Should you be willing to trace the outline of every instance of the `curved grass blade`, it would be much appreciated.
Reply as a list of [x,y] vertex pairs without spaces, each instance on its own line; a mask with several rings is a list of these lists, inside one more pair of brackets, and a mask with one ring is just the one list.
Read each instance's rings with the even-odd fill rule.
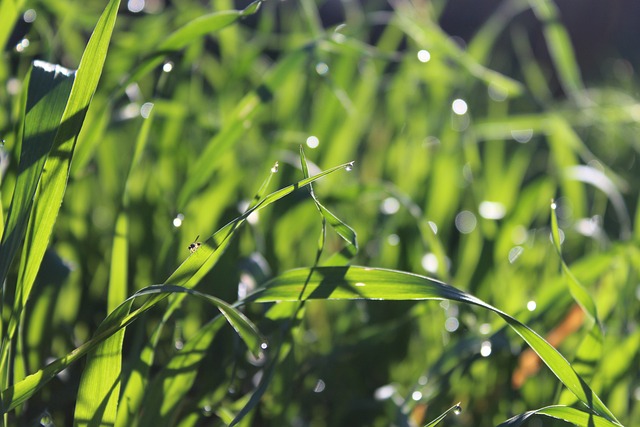
[[90,102],[97,87],[105,60],[120,1],[111,0],[99,20],[83,54],[61,121],[57,127],[51,153],[46,159],[43,172],[38,186],[36,199],[33,206],[26,240],[24,261],[21,265],[18,287],[24,289],[23,299],[27,298],[36,276],[54,226],[66,188],[71,160],[77,138]]
[[576,372],[563,356],[551,345],[531,329],[516,319],[479,299],[456,288],[434,279],[410,273],[384,269],[352,266],[348,267],[319,267],[312,270],[303,268],[289,271],[270,281],[247,298],[245,302],[297,301],[302,293],[302,299],[364,299],[387,300],[409,300],[446,299],[478,306],[494,312],[504,319],[511,328],[526,341],[564,385],[594,413],[619,424],[614,415]]
[[[87,364],[82,376],[80,386],[77,394],[76,417],[76,424],[83,425],[90,419],[89,424],[113,424],[116,418],[122,368],[122,348],[125,330],[121,329],[97,348],[88,359]],[[127,297],[129,221],[128,211],[129,203],[128,189],[129,183],[127,178],[122,197],[122,208],[117,217],[112,250],[107,301],[107,311],[112,312]],[[136,165],[146,144],[152,121],[150,115],[144,122],[136,142],[136,146],[129,171],[129,176]],[[131,301],[126,307],[127,313],[131,306]],[[110,384],[100,390],[99,385]]]
[[171,425],[171,421],[175,416],[176,408],[188,393],[197,377],[199,365],[210,347],[216,334],[224,323],[222,317],[218,317],[202,327],[199,332],[188,341],[180,351],[176,353],[153,380],[144,396],[141,406],[144,410],[137,425],[144,426],[160,426]]
[[[145,392],[147,388],[147,379],[155,354],[155,348],[165,324],[182,302],[186,294],[181,294],[174,297],[163,315],[163,318],[154,331],[142,351],[140,355],[136,360],[130,376],[127,381],[120,403],[126,405],[126,408],[121,408],[118,412],[116,423],[117,426],[127,426],[132,424],[134,415],[138,413],[143,398],[147,399]],[[265,195],[273,177],[279,168],[275,164],[255,195],[251,203],[250,208],[254,207]],[[187,387],[180,388],[180,384],[184,382],[176,378],[179,384],[175,385],[172,392],[172,396],[179,400],[182,396],[180,390],[187,392]],[[188,361],[192,366],[197,364],[204,357],[204,353],[200,353],[200,357],[198,361],[193,357]],[[219,251],[225,249],[219,247]],[[185,348],[191,344],[187,344]]]
[[[309,187],[309,191],[319,212],[328,223],[346,243],[346,251],[349,258],[353,257],[357,254],[358,248],[357,237],[355,231],[320,203],[315,194],[311,185]],[[309,178],[309,172],[304,151],[302,146],[300,146],[300,157],[303,174],[305,178]]]
[[457,404],[453,406],[443,413],[438,417],[429,423],[424,426],[425,427],[434,427],[440,423],[448,414],[453,412],[453,413],[457,415],[461,413],[462,410],[459,402]]
[[18,20],[22,12],[25,0],[9,0],[0,2],[0,49],[4,49],[10,37],[14,27]]
[[[2,397],[2,413],[6,413],[27,400],[49,381],[64,369],[89,352],[93,351],[101,344],[113,336],[118,331],[136,320],[153,305],[146,304],[140,309],[130,313],[129,308],[132,301],[137,298],[151,296],[152,299],[159,294],[166,295],[182,292],[203,298],[214,304],[221,312],[247,344],[250,350],[255,353],[261,351],[264,340],[260,335],[256,327],[241,313],[236,309],[220,299],[183,287],[172,285],[153,285],[139,291],[126,300],[103,321],[93,338],[66,355],[60,358],[5,390]],[[91,413],[79,422],[86,422],[95,418]],[[99,390],[103,390],[99,384],[95,384]],[[87,403],[78,401],[79,406]]]
[[144,62],[138,66],[132,74],[121,87],[126,88],[129,84],[138,80],[143,76],[150,72],[160,64],[168,53],[177,51],[185,47],[199,38],[225,28],[234,23],[240,18],[254,14],[258,11],[263,0],[257,0],[250,4],[244,10],[231,10],[212,13],[202,16],[190,21],[186,24],[169,35],[158,47],[154,52],[150,54]]
[[498,427],[517,427],[533,416],[538,415],[542,415],[572,423],[577,426],[584,427],[620,427],[620,425],[600,416],[584,412],[577,409],[565,406],[549,406],[537,410],[531,411],[518,415],[500,424]]
[[589,318],[592,324],[594,323],[601,328],[600,322],[598,317],[595,303],[587,291],[572,273],[562,257],[561,241],[557,217],[556,210],[557,206],[555,202],[552,201],[551,206],[551,227],[553,242],[555,248],[561,261],[562,271],[566,276],[569,289],[572,296]]
[[[281,199],[296,190],[306,186],[325,176],[348,167],[349,162],[329,169],[271,193],[242,215],[223,227],[211,237],[194,253],[183,262],[165,282],[175,286],[190,288],[194,286],[207,274],[217,261],[236,230],[252,212],[260,210]],[[120,312],[122,305],[108,316],[103,323],[107,325],[103,328],[104,332],[99,333],[86,343],[42,369],[4,390],[2,397],[2,412],[7,412],[25,401],[35,393],[57,374],[91,350],[97,345],[111,336],[118,330],[126,326],[169,295],[157,292],[140,307],[133,312],[126,315]],[[133,298],[143,295],[139,292],[130,298]]]

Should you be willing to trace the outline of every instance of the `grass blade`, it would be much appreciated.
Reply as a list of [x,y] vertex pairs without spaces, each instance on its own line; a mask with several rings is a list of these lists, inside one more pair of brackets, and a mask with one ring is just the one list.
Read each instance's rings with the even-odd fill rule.
[[617,424],[615,416],[575,371],[561,354],[534,331],[516,319],[479,299],[456,288],[431,278],[410,273],[391,270],[351,266],[352,267],[320,267],[313,270],[303,269],[292,270],[272,280],[247,298],[246,302],[297,301],[302,293],[302,299],[365,299],[388,300],[410,300],[445,299],[478,306],[494,312],[504,319],[511,328],[526,341],[564,385],[570,390],[593,412]]
[[461,412],[461,408],[460,403],[458,403],[450,408],[435,419],[429,423],[424,426],[425,427],[434,427],[440,423],[448,414],[452,412],[457,415]]
[[528,419],[536,415],[544,415],[569,422],[581,427],[619,427],[620,425],[600,416],[584,412],[574,408],[563,406],[551,406],[524,413],[514,417],[500,424],[499,427],[515,427],[519,426]]
[[225,28],[234,23],[240,18],[251,15],[257,12],[263,0],[257,0],[252,3],[242,10],[232,10],[217,12],[205,15],[192,20],[169,35],[165,40],[161,42],[155,52],[151,53],[143,63],[139,65],[136,69],[122,86],[125,89],[129,84],[138,80],[142,77],[150,72],[161,63],[166,55],[170,53],[181,49],[198,39],[204,36]]

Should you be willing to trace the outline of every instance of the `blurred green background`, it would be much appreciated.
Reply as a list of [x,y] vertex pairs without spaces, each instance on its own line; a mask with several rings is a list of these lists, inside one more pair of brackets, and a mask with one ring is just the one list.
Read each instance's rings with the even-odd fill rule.
[[[298,149],[303,144],[312,172],[355,160],[353,171],[331,175],[313,185],[318,198],[357,232],[360,249],[352,264],[398,269],[435,277],[473,294],[525,322],[545,338],[555,330],[558,350],[572,363],[588,330],[568,291],[550,237],[550,203],[556,199],[565,261],[596,302],[605,333],[603,348],[583,371],[586,380],[625,426],[640,424],[640,270],[639,152],[638,50],[630,41],[637,36],[640,12],[630,0],[604,10],[568,1],[532,0],[265,1],[258,12],[220,31],[200,37],[180,51],[165,52],[160,65],[130,82],[126,79],[169,33],[207,13],[246,7],[250,2],[180,0],[134,0],[122,3],[104,71],[76,147],[67,193],[27,311],[24,335],[29,373],[85,342],[107,314],[106,299],[112,240],[125,185],[129,193],[129,293],[164,280],[189,254],[188,247],[199,235],[202,241],[244,210],[277,160],[274,189],[302,179]],[[243,423],[247,425],[336,426],[420,426],[460,401],[464,412],[442,423],[453,426],[494,426],[519,413],[559,402],[561,385],[545,366],[524,374],[525,344],[494,315],[451,302],[314,301],[306,304],[303,320],[294,328],[291,351],[274,372],[263,398]],[[2,8],[14,3],[20,11],[19,23],[0,32],[6,44],[0,63],[1,202],[5,218],[15,182],[24,80],[34,58],[75,68],[106,1],[2,1]],[[307,190],[300,190],[251,219],[198,289],[232,302],[263,281],[291,268],[313,265],[322,222]],[[264,373],[264,360],[252,359],[229,327],[221,331],[198,370],[198,379],[171,420],[172,425],[223,425],[225,417],[242,409]],[[18,425],[41,422],[45,413],[58,425],[71,424],[82,361],[48,384],[15,418]],[[162,335],[152,370],[158,370],[216,313],[214,308],[187,298]],[[124,358],[138,353],[164,311],[156,308],[127,329]],[[278,321],[264,316],[266,306],[250,305],[245,312],[270,339],[278,340]],[[149,140],[141,159],[128,174],[136,140],[149,119]],[[341,250],[342,240],[330,232],[324,256]],[[552,420],[533,418],[525,426],[557,425]],[[7,282],[15,281],[16,267]]]

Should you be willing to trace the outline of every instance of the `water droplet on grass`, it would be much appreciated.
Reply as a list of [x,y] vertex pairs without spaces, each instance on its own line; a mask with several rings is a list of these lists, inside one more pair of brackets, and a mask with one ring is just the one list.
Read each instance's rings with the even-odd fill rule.
[[176,215],[176,216],[173,220],[173,226],[177,228],[181,226],[183,222],[184,218],[184,215],[180,213]]
[[468,110],[468,106],[466,102],[462,99],[455,99],[452,103],[452,109],[454,113],[458,115],[462,115],[466,114]]
[[279,163],[276,161],[274,165],[271,169],[271,173],[277,173],[279,169]]
[[320,62],[316,64],[315,68],[316,72],[320,75],[324,75],[328,73],[329,69],[329,67],[326,63],[322,62]]
[[26,23],[30,23],[34,22],[37,16],[37,14],[35,10],[33,9],[28,9],[23,15],[23,19]]
[[264,350],[268,349],[268,345],[267,341],[263,341],[260,345],[260,347],[263,351]]
[[317,148],[319,144],[319,139],[315,136],[311,135],[306,139],[306,143],[309,148]]
[[456,404],[453,411],[454,411],[454,414],[458,415],[462,413],[462,408],[460,404]]
[[350,162],[345,166],[345,170],[348,172],[352,171],[354,166],[354,161],[351,162]]
[[417,54],[418,60],[423,63],[424,63],[428,62],[431,58],[430,52],[426,50],[422,49],[424,50],[420,50]]

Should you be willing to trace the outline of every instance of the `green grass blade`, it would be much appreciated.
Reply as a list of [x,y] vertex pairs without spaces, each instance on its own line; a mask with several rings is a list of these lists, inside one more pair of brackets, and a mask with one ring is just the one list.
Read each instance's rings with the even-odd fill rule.
[[13,198],[9,209],[0,250],[0,282],[4,282],[10,265],[24,237],[37,186],[48,154],[53,144],[56,131],[60,123],[75,77],[75,73],[62,67],[35,60],[33,65],[29,81],[23,139],[19,168]]
[[304,48],[291,53],[276,64],[260,87],[243,98],[233,112],[229,115],[228,120],[218,134],[211,139],[193,166],[179,195],[178,206],[185,206],[191,197],[203,186],[209,181],[219,163],[223,159],[224,155],[244,133],[244,123],[249,120],[270,101],[273,96],[292,74],[299,72],[302,65],[309,54],[308,49]]
[[581,427],[620,427],[620,424],[611,421],[600,416],[584,412],[574,408],[563,406],[551,406],[524,413],[516,416],[500,424],[499,427],[516,427],[521,425],[528,419],[536,415],[545,415],[549,417],[566,421]]
[[4,47],[8,41],[14,27],[19,18],[26,0],[4,0],[0,2],[0,46]]
[[21,267],[20,276],[25,298],[28,294],[38,271],[58,214],[66,188],[70,164],[76,140],[82,126],[85,114],[98,83],[106,56],[120,1],[112,0],[101,17],[89,41],[82,57],[78,71],[52,147],[52,154],[47,158],[37,191],[38,195],[33,207],[29,225],[29,233],[25,242],[26,262]]
[[350,266],[352,267],[319,267],[312,271],[303,268],[289,271],[270,281],[246,299],[251,302],[297,301],[302,293],[302,299],[365,299],[388,300],[408,300],[445,299],[478,306],[494,312],[504,319],[510,327],[524,339],[565,386],[575,394],[589,409],[613,422],[617,422],[615,416],[575,371],[566,359],[552,346],[535,332],[521,322],[496,308],[473,296],[437,280],[411,273],[382,269]]
[[197,377],[199,366],[217,333],[224,323],[220,316],[202,327],[198,333],[190,339],[178,353],[167,363],[159,374],[153,380],[144,396],[142,407],[144,411],[138,423],[139,426],[158,426],[171,425],[170,421],[175,415],[176,406],[184,399]]
[[263,0],[257,0],[252,3],[242,10],[232,10],[217,12],[201,16],[190,21],[182,27],[173,32],[163,41],[159,45],[157,49],[147,57],[145,61],[137,67],[122,87],[126,88],[129,84],[138,80],[142,77],[150,72],[161,63],[167,54],[182,49],[202,37],[225,28],[234,23],[240,18],[251,15],[257,12]]
[[440,423],[448,414],[453,412],[454,414],[458,415],[461,411],[460,403],[458,403],[450,408],[435,419],[429,423],[424,426],[425,427],[434,427]]
[[[264,208],[290,194],[296,190],[304,187],[325,176],[348,167],[351,163],[347,163],[329,169],[269,194],[261,201],[238,218],[227,224],[212,236],[193,254],[183,262],[165,282],[174,286],[182,286],[190,288],[196,285],[210,270],[221,256],[224,249],[237,229],[246,219],[253,212]],[[126,326],[166,297],[168,294],[155,291],[152,297],[139,308],[133,312],[125,316],[120,312],[120,308],[111,313],[103,323],[102,332],[67,355],[4,390],[2,397],[2,409],[5,413],[25,401],[61,371],[77,360],[120,329]],[[138,292],[132,298],[149,294]]]
[[[358,248],[357,237],[355,231],[320,203],[315,194],[311,185],[310,184],[309,189],[310,194],[313,199],[316,206],[326,222],[336,231],[339,236],[343,238],[346,243],[346,251],[350,259],[357,254]],[[309,178],[309,172],[304,151],[302,146],[300,146],[300,158],[304,178]],[[321,247],[325,246],[322,242]],[[324,232],[322,237],[324,240]]]
[[555,202],[552,202],[551,207],[551,224],[553,243],[560,258],[561,262],[562,270],[565,275],[570,292],[574,299],[580,306],[590,320],[591,324],[600,327],[600,324],[595,303],[591,296],[573,274],[562,258],[561,240],[556,211],[557,206]]
[[[168,285],[153,285],[141,290],[127,299],[102,322],[94,337],[65,356],[60,358],[3,391],[2,400],[2,413],[6,413],[27,400],[56,375],[89,352],[94,351],[111,356],[106,350],[109,345],[100,345],[108,340],[115,341],[119,338],[117,332],[139,318],[144,313],[155,305],[145,304],[142,308],[129,313],[130,305],[135,298],[148,297],[155,301],[154,296],[174,294],[180,292],[200,297],[214,304],[221,312],[247,344],[248,348],[256,354],[262,350],[265,342],[257,329],[244,315],[228,304],[217,298],[178,286]],[[90,401],[79,400],[78,404],[81,408],[76,410],[76,421],[81,423],[96,422],[104,422],[95,415],[108,415],[103,412],[109,399],[113,396],[117,397],[116,385],[119,381],[107,373],[100,375],[96,373],[84,377],[100,380],[91,385],[92,390],[103,398],[98,399],[96,395],[85,395],[81,397]],[[98,401],[102,405],[92,412],[86,410],[94,405],[93,401]],[[89,368],[95,371],[98,367],[98,363]],[[104,365],[103,369],[110,369]],[[115,350],[119,347],[110,347]],[[103,389],[106,383],[107,390]]]
[[[117,416],[117,409],[122,371],[122,348],[125,332],[124,327],[102,343],[88,356],[77,395],[75,421],[77,425],[113,425]],[[111,258],[107,305],[108,312],[115,310],[127,298],[128,268],[129,218],[128,214],[129,200],[128,192],[129,180],[127,179],[122,198],[122,208],[117,217]],[[152,122],[151,116],[144,121],[136,142],[136,146],[130,167],[128,177],[138,163],[147,141]],[[128,313],[130,309],[129,303],[124,310]]]
[[584,97],[583,93],[584,89],[579,69],[567,30],[562,24],[557,7],[551,0],[530,0],[533,10],[539,20],[543,23],[544,27],[543,31],[551,57],[554,63],[560,81],[567,94],[577,100],[582,101]]

